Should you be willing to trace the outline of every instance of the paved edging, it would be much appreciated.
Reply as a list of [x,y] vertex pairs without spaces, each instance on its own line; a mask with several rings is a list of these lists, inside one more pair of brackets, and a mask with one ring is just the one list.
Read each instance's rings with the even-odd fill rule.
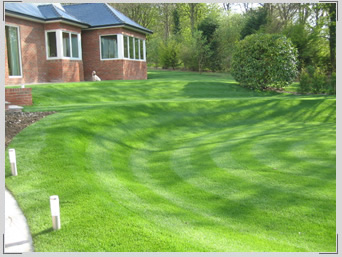
[[26,219],[13,196],[11,194],[6,188],[5,190],[5,249],[5,253],[16,253],[29,252],[33,252],[33,246],[32,239]]

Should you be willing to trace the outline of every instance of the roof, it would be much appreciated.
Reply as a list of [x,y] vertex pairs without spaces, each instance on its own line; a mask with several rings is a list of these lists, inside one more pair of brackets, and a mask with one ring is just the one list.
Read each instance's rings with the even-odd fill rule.
[[13,3],[5,3],[5,7],[6,13],[10,13],[27,17],[35,18],[43,21],[62,20],[75,23],[90,28],[97,28],[113,26],[124,26],[139,30],[145,33],[152,33],[152,31],[140,25],[106,3],[85,3],[68,5],[48,4],[43,4],[41,5],[29,3]]

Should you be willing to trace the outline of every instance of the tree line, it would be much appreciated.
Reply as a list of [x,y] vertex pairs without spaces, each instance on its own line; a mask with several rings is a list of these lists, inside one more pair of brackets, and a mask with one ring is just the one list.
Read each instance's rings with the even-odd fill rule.
[[[147,52],[147,61],[150,66],[174,69],[178,68],[195,71],[231,71],[232,57],[236,48],[247,36],[255,34],[278,34],[284,36],[290,40],[298,52],[297,66],[299,79],[303,76],[309,81],[310,75],[313,81],[315,76],[330,78],[336,75],[336,4],[332,3],[266,3],[260,4],[242,3],[238,4],[226,3],[132,3],[112,3],[111,5],[141,25],[154,31],[153,35],[148,35]],[[233,12],[234,8],[240,8],[241,13]]]

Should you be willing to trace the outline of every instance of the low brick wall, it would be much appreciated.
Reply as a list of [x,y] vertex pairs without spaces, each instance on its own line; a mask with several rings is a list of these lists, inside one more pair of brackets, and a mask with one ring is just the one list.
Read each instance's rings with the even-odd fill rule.
[[5,99],[8,103],[9,102],[14,105],[32,105],[32,88],[5,88]]

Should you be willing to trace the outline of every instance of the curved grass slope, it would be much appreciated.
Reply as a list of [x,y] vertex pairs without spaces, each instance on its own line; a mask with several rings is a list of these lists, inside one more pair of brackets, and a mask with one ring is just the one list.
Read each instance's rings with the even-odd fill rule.
[[[222,75],[202,75],[172,72],[153,72],[148,81],[119,81],[39,86],[33,87],[35,105],[29,110],[61,110],[22,131],[9,146],[16,148],[19,177],[11,177],[9,165],[6,159],[6,186],[14,193],[28,220],[36,251],[242,251],[299,251],[324,252],[335,251],[336,198],[335,107],[335,99],[331,97],[304,97],[275,94],[255,93],[237,87],[229,77]],[[48,197],[54,193],[60,196],[62,229],[52,232]]]

